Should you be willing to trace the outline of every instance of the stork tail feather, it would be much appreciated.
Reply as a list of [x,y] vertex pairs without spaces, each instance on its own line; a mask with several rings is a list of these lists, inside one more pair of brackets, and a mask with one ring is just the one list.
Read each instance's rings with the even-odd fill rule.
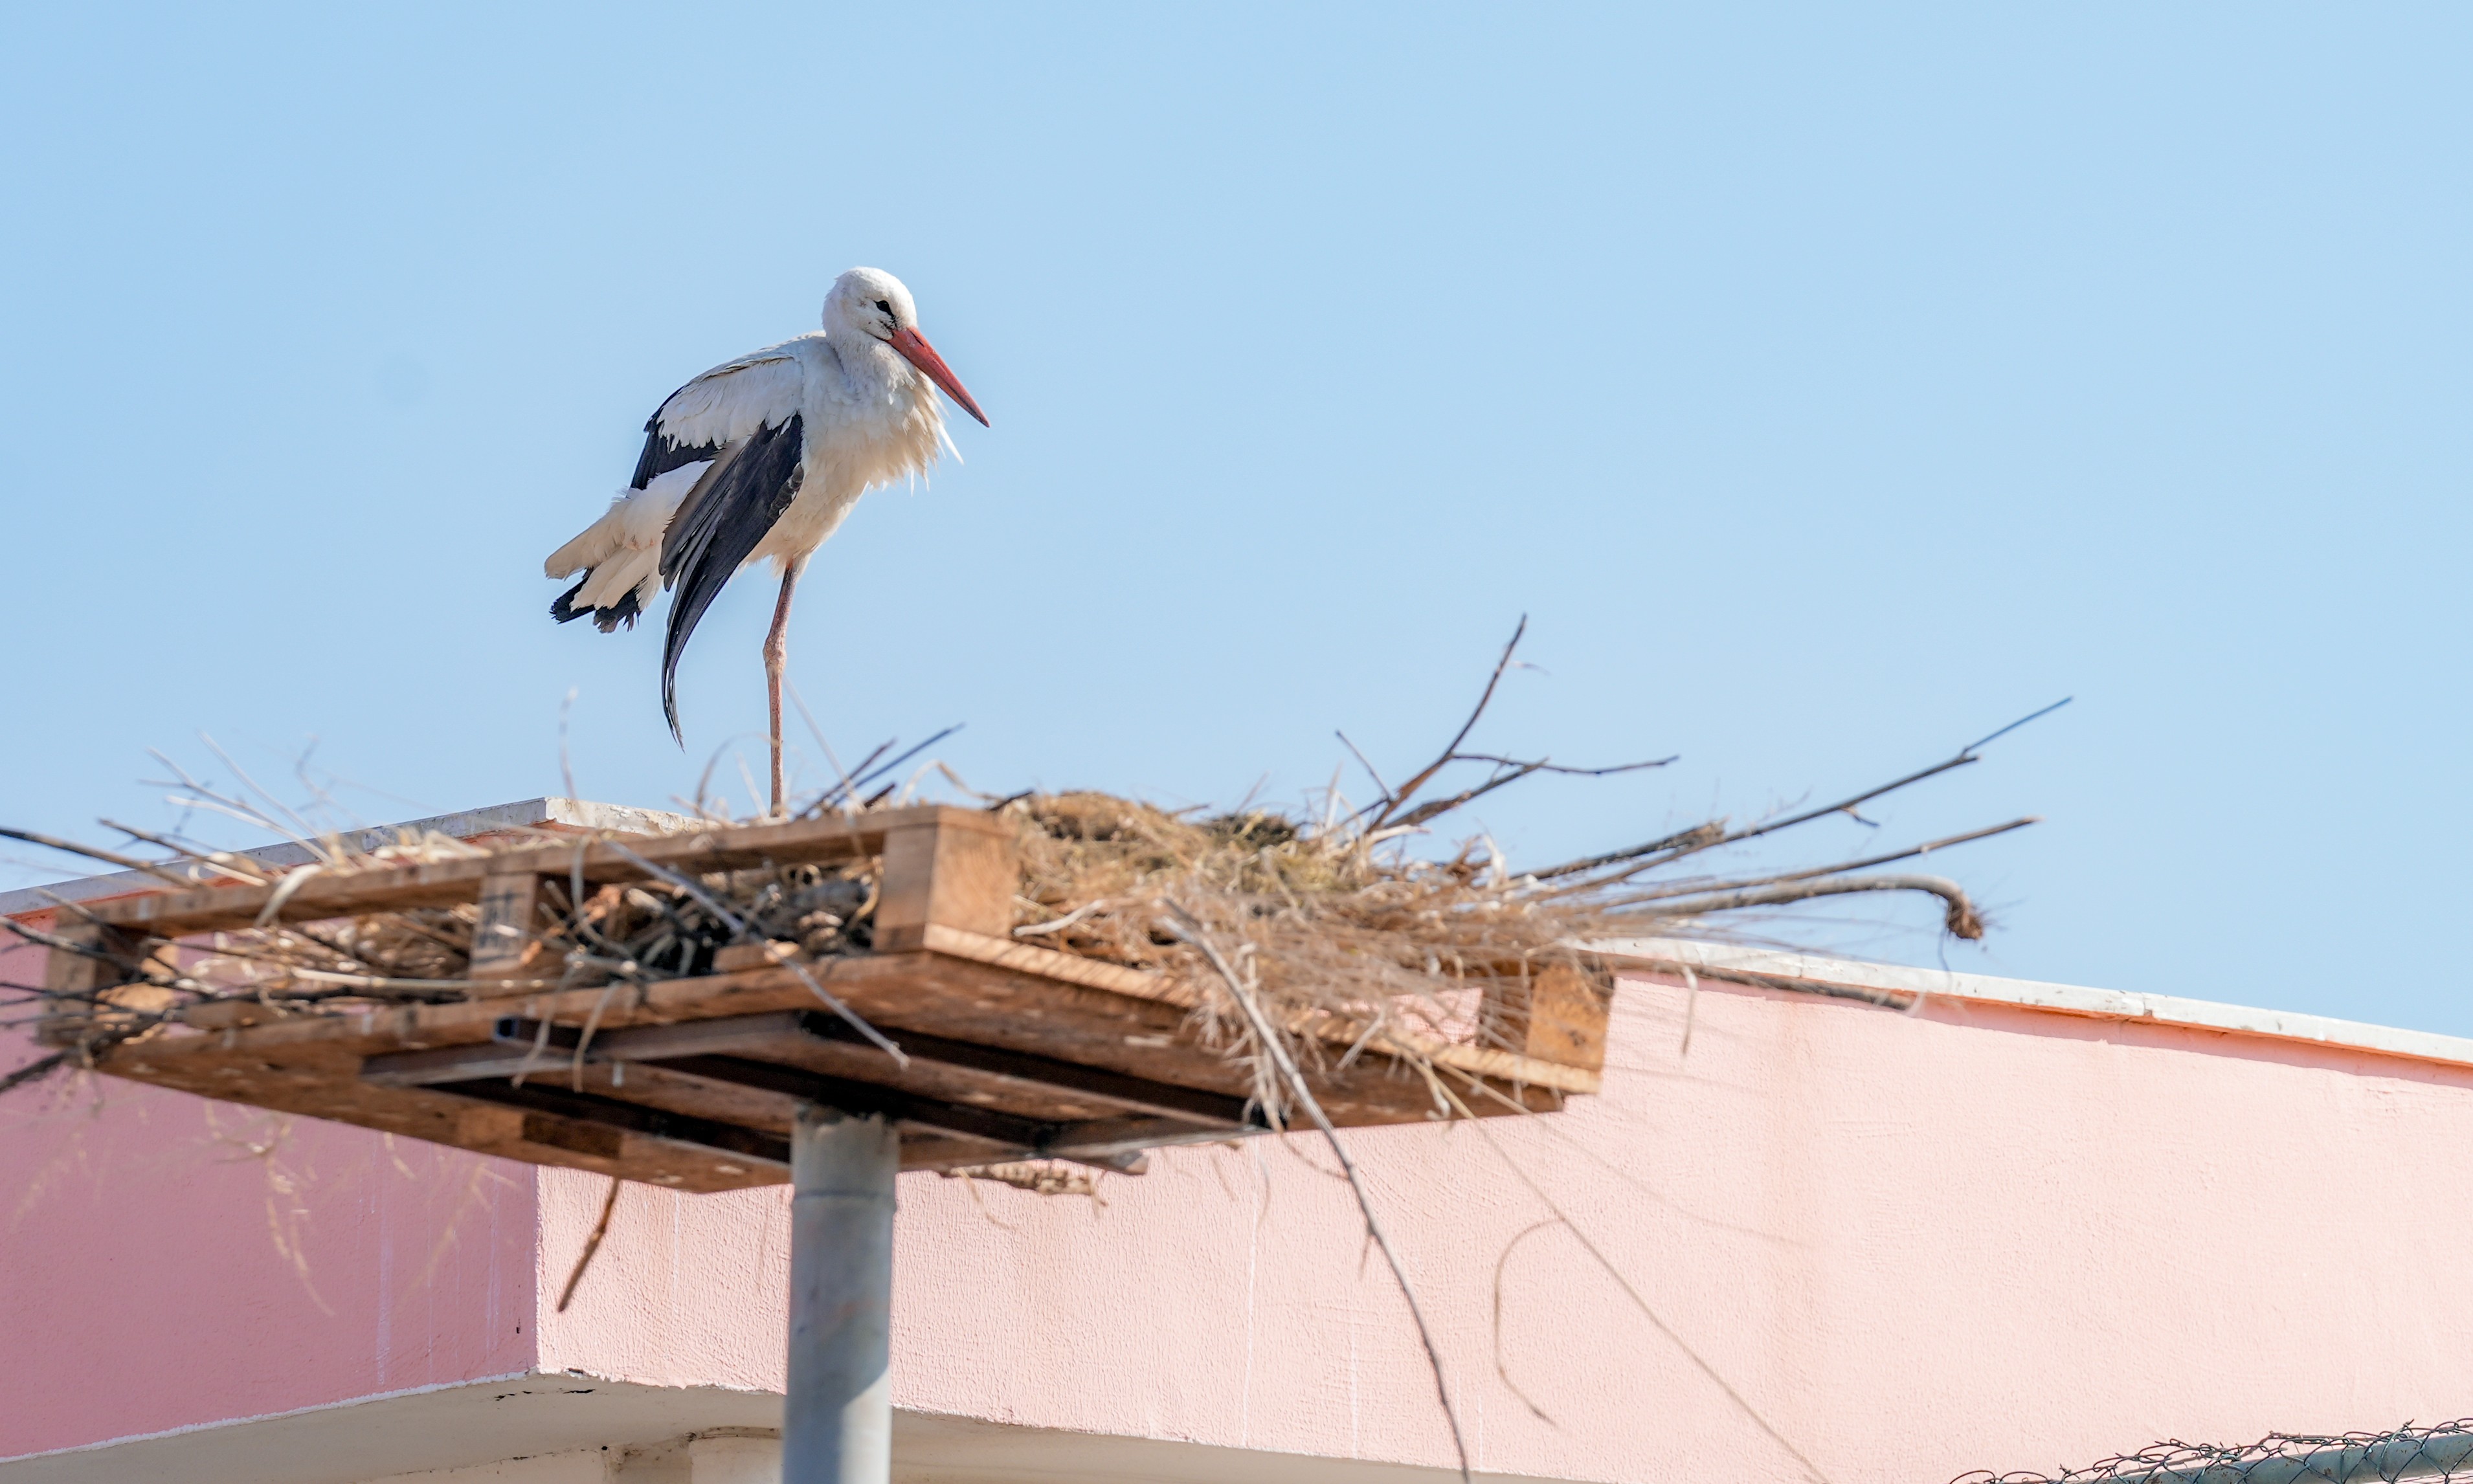
[[576,584],[556,598],[548,610],[555,620],[562,624],[589,617],[603,634],[614,633],[622,624],[631,630],[642,611],[639,588],[632,586],[613,603],[597,607],[588,600],[580,604],[576,600],[585,587],[593,581],[594,569],[588,568]]

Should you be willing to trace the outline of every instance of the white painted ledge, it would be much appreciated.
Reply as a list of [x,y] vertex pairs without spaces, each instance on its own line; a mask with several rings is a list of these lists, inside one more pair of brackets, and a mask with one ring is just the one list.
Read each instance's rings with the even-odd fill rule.
[[1846,986],[1887,993],[2002,1005],[2082,1017],[2170,1025],[2262,1039],[2316,1043],[2454,1065],[2473,1066],[2473,1039],[2183,997],[2131,993],[1675,939],[1636,939],[1600,944],[1607,952],[1718,969],[1728,969],[1806,983]]
[[[711,1387],[661,1387],[567,1373],[428,1387],[270,1417],[238,1420],[0,1461],[0,1484],[128,1484],[139,1480],[176,1480],[182,1484],[766,1484],[778,1478],[780,1395]],[[894,1477],[898,1484],[1453,1484],[1456,1471],[1104,1434],[1078,1433],[899,1409],[894,1418]],[[1512,1484],[1508,1476],[1479,1473],[1478,1479]]]

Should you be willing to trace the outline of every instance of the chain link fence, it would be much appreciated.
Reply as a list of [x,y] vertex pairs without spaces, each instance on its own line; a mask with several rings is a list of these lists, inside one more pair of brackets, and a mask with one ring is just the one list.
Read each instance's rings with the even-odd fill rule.
[[2247,1445],[2226,1447],[2169,1441],[2080,1468],[2055,1472],[1978,1471],[1961,1476],[1952,1484],[2365,1484],[2368,1481],[2461,1480],[2473,1484],[2473,1417],[2426,1426],[2405,1425],[2390,1431],[2320,1436],[2276,1433]]

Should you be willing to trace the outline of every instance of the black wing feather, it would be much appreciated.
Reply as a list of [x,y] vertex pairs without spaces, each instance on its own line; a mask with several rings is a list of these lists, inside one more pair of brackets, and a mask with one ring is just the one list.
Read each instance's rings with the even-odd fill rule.
[[648,436],[630,486],[642,491],[657,477],[690,464],[713,460],[721,452],[721,445],[715,442],[684,445],[662,429],[662,414],[686,387],[682,387],[663,402],[643,427]]
[[663,711],[675,737],[684,745],[675,704],[675,669],[690,634],[714,598],[794,500],[801,483],[804,443],[803,418],[795,414],[783,424],[762,428],[719,462],[685,498],[664,534],[660,569],[665,585],[677,589],[668,617],[661,676]]
[[712,460],[718,456],[721,445],[710,442],[698,444],[683,444],[661,431],[658,413],[646,425],[647,439],[630,487],[641,491],[655,478],[687,465]]

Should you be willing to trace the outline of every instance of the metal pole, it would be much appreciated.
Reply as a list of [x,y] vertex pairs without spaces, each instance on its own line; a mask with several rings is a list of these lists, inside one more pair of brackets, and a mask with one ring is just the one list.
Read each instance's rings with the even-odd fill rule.
[[782,1451],[782,1484],[890,1484],[889,1326],[896,1175],[899,1167],[899,1135],[889,1121],[808,1105],[798,1114],[792,1137],[793,1199],[787,1376]]

